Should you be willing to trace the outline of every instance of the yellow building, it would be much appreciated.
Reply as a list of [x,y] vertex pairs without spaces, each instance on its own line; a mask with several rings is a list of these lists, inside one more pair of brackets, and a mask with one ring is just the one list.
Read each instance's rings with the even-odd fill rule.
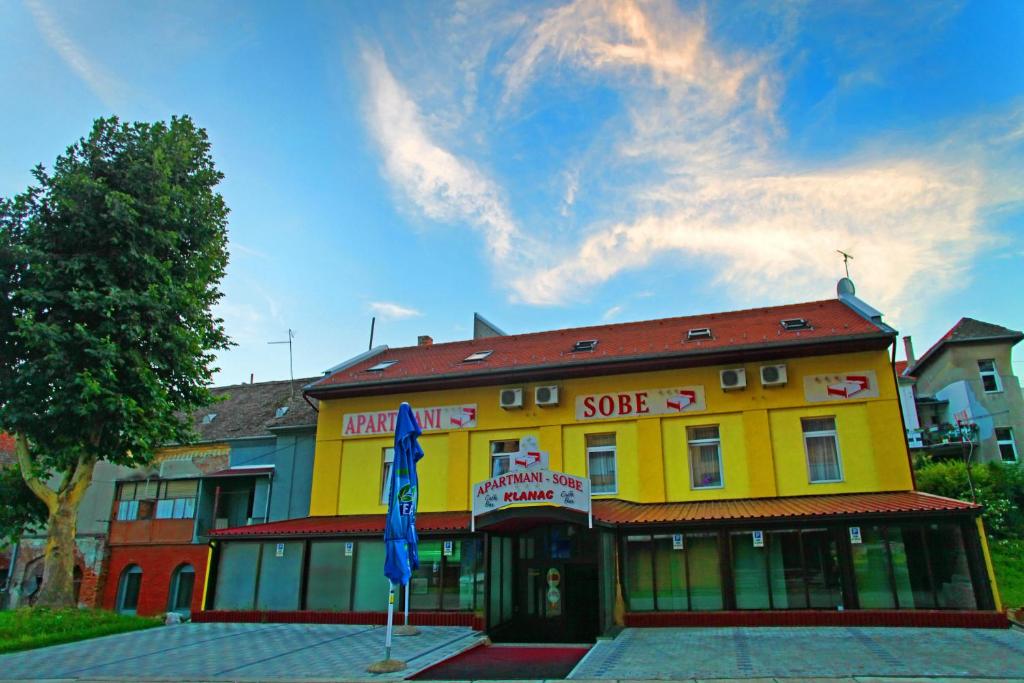
[[[927,609],[932,623],[975,623],[994,618],[998,602],[976,506],[915,492],[890,355],[896,332],[843,285],[838,299],[725,313],[434,344],[425,336],[415,348],[380,348],[340,366],[305,391],[320,402],[310,518],[219,532],[221,545],[263,542],[260,581],[290,587],[296,611],[320,611],[319,620],[378,620],[386,606],[381,535],[388,493],[395,412],[402,401],[412,405],[422,427],[418,525],[421,563],[409,585],[413,615],[420,623],[473,624],[501,640],[586,641],[619,625],[766,623],[921,623]],[[261,608],[220,602],[211,594],[206,608],[221,611]],[[219,571],[233,571],[224,554]]]

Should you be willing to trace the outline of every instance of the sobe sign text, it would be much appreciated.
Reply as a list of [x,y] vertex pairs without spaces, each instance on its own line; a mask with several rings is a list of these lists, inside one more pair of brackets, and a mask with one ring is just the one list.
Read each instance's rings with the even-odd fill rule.
[[578,396],[576,400],[576,420],[588,420],[650,415],[668,415],[689,412],[698,412],[706,409],[703,386],[687,386],[674,388],[648,389]]

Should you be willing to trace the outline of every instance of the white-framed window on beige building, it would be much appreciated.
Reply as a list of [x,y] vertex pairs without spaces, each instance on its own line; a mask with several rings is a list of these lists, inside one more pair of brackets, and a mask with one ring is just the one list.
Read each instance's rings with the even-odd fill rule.
[[389,504],[391,478],[391,474],[394,458],[394,447],[385,447],[382,451],[382,459],[381,496],[380,500],[381,504],[385,505]]
[[616,434],[586,434],[586,441],[588,472],[591,485],[591,493],[595,495],[617,493],[616,440]]
[[511,454],[516,453],[520,450],[520,443],[518,439],[505,439],[490,442],[491,474],[492,477],[499,476],[510,471],[511,459]]
[[978,366],[983,388],[986,393],[997,393],[1003,390],[996,363],[993,359],[983,359],[978,361]]
[[1009,463],[1018,463],[1019,457],[1012,428],[1008,427],[996,427],[995,432],[996,438],[1002,461]]
[[721,443],[718,424],[687,428],[687,435],[691,485],[692,489],[699,489],[720,488],[724,486],[722,470]]
[[840,482],[843,478],[838,440],[835,421],[835,417],[802,418],[802,428],[810,483],[817,483]]

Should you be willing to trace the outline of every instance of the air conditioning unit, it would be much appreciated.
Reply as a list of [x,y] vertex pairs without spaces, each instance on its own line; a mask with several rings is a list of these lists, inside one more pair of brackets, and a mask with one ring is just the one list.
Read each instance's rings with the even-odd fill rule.
[[534,397],[534,401],[537,406],[557,406],[559,403],[559,389],[558,385],[551,385],[547,386],[539,386],[535,388]]
[[777,365],[768,365],[760,367],[761,384],[766,387],[773,386],[781,386],[787,384],[787,371],[785,363]]
[[504,409],[509,409],[522,408],[523,404],[523,390],[520,386],[513,388],[505,388],[500,391],[499,402],[500,407]]
[[720,385],[723,390],[733,390],[744,389],[746,385],[745,369],[741,368],[734,368],[730,369],[725,369],[720,371]]

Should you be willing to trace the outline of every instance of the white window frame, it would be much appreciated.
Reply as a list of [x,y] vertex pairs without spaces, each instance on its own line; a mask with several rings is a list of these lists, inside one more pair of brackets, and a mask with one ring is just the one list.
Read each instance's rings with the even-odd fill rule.
[[617,445],[616,433],[611,434],[589,434],[585,436],[585,440],[591,437],[604,436],[610,436],[614,439],[616,439],[616,443],[611,445],[592,446],[586,445],[588,481],[590,480],[591,462],[591,455],[594,453],[612,453],[612,458],[613,466],[612,470],[613,474],[614,484],[611,490],[597,490],[591,479],[591,495],[609,495],[618,493]]
[[[498,460],[504,460],[508,464],[505,468],[505,473],[511,470],[511,454],[518,451],[521,446],[521,440],[517,438],[515,439],[497,439],[490,442],[489,447],[490,460],[489,461],[489,477],[500,476],[495,473],[495,462]],[[497,453],[494,452],[495,444],[508,442],[515,441],[517,446],[517,451],[512,451]]]
[[385,506],[389,504],[389,498],[392,469],[394,460],[394,447],[386,447],[382,449],[381,485],[380,490],[381,490],[380,503]]
[[[1012,427],[1006,426],[1008,427],[996,427],[995,432],[997,443],[997,448],[999,449],[1000,461],[1006,463],[1019,463],[1019,452],[1016,445]],[[1013,460],[1006,460],[1002,455],[1002,446],[1009,445],[1013,452],[1014,457]],[[1007,439],[999,439],[999,430],[1007,430],[1009,438]]]
[[[1003,388],[995,359],[979,359],[978,362],[979,373],[981,380],[983,392],[989,394],[1002,392]],[[991,390],[985,388],[985,377],[992,377],[996,388]],[[981,363],[992,363],[992,370],[982,370]]]
[[[696,425],[688,427],[686,432],[687,446],[687,455],[689,474],[689,481],[691,490],[704,490],[721,489],[725,487],[724,476],[724,467],[721,443],[721,427],[717,424],[712,425]],[[693,446],[707,446],[715,445],[717,450],[718,464],[720,479],[719,483],[714,485],[698,485],[695,481]],[[711,439],[691,439],[691,430],[709,427],[715,427],[718,432],[718,437]]]
[[[835,416],[830,415],[822,416],[805,416],[801,418],[801,428],[805,454],[805,459],[808,475],[809,484],[819,484],[840,483],[844,481],[844,474],[843,461],[839,442],[837,425]],[[838,478],[817,480],[812,479],[812,470],[808,445],[808,437],[816,438],[825,437],[832,437],[835,447],[836,459]],[[804,420],[822,420],[831,419],[834,427],[830,430],[824,430],[806,431]]]

